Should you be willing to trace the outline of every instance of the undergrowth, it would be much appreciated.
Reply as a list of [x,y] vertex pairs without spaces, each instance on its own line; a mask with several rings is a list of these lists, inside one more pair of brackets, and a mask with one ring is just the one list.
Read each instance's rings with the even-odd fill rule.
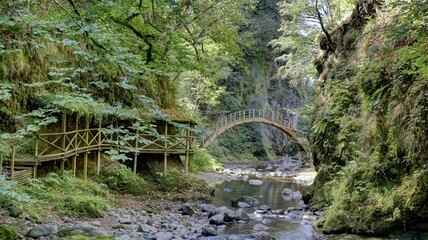
[[7,225],[0,225],[0,239],[3,240],[19,240],[18,235],[15,228]]
[[103,171],[98,179],[98,181],[107,185],[111,189],[118,192],[123,193],[128,193],[134,195],[141,195],[146,193],[149,187],[143,177],[139,175],[134,173],[129,169],[123,166],[113,170],[107,170]]
[[214,171],[217,169],[222,168],[222,166],[207,150],[203,149],[198,149],[194,154],[191,162],[190,163],[190,170],[193,172],[210,171]]
[[24,209],[35,217],[39,217],[48,211],[54,210],[67,216],[82,217],[89,217],[94,218],[103,216],[104,211],[108,209],[110,205],[109,198],[109,194],[108,190],[93,181],[80,179],[67,174],[61,176],[52,172],[45,178],[37,179],[26,185],[22,186],[17,190],[31,196],[31,201],[27,204],[22,205]]

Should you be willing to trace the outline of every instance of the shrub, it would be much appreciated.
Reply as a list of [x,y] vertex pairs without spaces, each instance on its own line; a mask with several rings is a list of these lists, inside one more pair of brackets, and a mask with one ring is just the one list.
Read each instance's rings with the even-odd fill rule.
[[222,167],[213,156],[208,153],[205,149],[198,149],[194,154],[191,162],[190,163],[190,168],[192,172],[209,171],[213,171],[217,169]]
[[5,225],[0,225],[0,239],[3,240],[16,240],[18,239],[18,235],[16,231],[13,227]]
[[158,183],[159,181],[158,187],[160,191],[169,192],[184,192],[194,190],[203,192],[207,191],[206,184],[202,181],[191,176],[186,175],[175,169],[170,170],[166,174],[162,174],[158,176]]
[[120,168],[113,170],[103,172],[99,178],[99,181],[107,185],[112,190],[124,193],[129,193],[135,195],[140,195],[146,193],[147,185],[144,178],[134,173],[129,169],[123,166],[120,167]]

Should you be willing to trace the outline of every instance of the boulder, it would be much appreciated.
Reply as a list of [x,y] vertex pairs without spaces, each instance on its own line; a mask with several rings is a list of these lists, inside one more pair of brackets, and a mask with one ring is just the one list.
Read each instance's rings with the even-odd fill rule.
[[255,239],[253,240],[271,240],[275,239],[275,238],[271,236],[268,232],[262,231],[260,231],[256,233],[251,236]]
[[193,208],[191,206],[187,205],[183,205],[179,210],[180,211],[182,215],[186,215],[191,216],[194,214],[195,214],[195,212]]
[[223,225],[225,221],[224,222],[225,215],[224,217],[224,213],[219,213],[215,215],[211,217],[210,216],[209,222],[210,224],[215,225]]
[[155,239],[158,240],[169,240],[174,238],[172,237],[174,237],[172,233],[168,232],[159,232],[155,234]]
[[202,236],[206,236],[207,237],[212,236],[216,236],[218,235],[217,231],[214,227],[210,226],[204,226],[202,229]]
[[46,237],[57,233],[58,229],[56,225],[50,224],[42,224],[44,225],[39,225],[32,228],[26,235],[31,238],[35,238]]
[[263,184],[263,181],[258,179],[250,179],[248,182],[250,185],[259,186]]
[[238,201],[240,202],[238,202],[238,207],[241,208],[250,208],[251,206],[251,205],[245,202]]
[[146,224],[140,224],[139,226],[138,224],[137,232],[149,233],[153,233],[157,231],[157,229],[156,228]]

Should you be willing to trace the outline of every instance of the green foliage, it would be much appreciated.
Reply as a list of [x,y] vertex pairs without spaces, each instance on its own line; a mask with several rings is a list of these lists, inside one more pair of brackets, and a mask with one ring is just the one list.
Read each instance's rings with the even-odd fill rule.
[[158,187],[160,191],[167,192],[184,193],[188,191],[201,192],[206,192],[207,188],[206,184],[201,180],[199,180],[191,176],[188,176],[181,172],[174,169],[167,172],[167,174],[160,174],[156,180],[158,183]]
[[109,171],[104,171],[99,178],[99,181],[107,185],[111,189],[123,193],[129,193],[135,195],[141,195],[147,193],[148,185],[145,181],[143,177],[138,175],[134,173],[126,167],[122,166],[116,169]]
[[0,207],[9,211],[13,208],[21,208],[23,204],[25,204],[29,202],[30,201],[30,197],[26,194],[21,192],[16,192],[17,185],[16,183],[11,181],[7,181],[4,176],[0,175]]
[[424,1],[410,1],[388,5],[384,10],[384,14],[400,10],[400,14],[390,16],[386,23],[379,17],[370,23],[370,31],[358,42],[368,51],[348,52],[335,63],[328,66],[328,76],[321,86],[317,97],[320,101],[314,111],[313,134],[312,138],[315,161],[320,171],[315,184],[313,200],[319,203],[319,207],[327,207],[325,217],[320,223],[320,228],[327,232],[347,232],[375,234],[388,233],[393,230],[405,230],[410,223],[417,221],[424,221],[427,209],[424,203],[428,200],[427,189],[427,174],[428,170],[426,165],[428,141],[427,125],[428,121],[428,102],[426,97],[428,92],[428,59],[426,55],[428,35],[423,31],[419,31],[426,16],[420,12]]
[[15,229],[16,228],[10,227],[12,226],[5,225],[1,224],[3,225],[0,225],[0,239],[5,240],[18,240],[19,238],[17,233]]
[[110,204],[108,198],[109,194],[107,190],[103,187],[91,181],[87,181],[73,177],[67,174],[61,176],[53,173],[44,178],[35,180],[28,185],[22,187],[21,191],[22,191],[31,196],[32,200],[30,205],[25,206],[26,211],[35,208],[39,210],[43,209],[45,215],[47,210],[52,209],[69,216],[88,217],[101,217]]
[[198,149],[198,150],[194,152],[191,163],[190,168],[192,172],[211,171],[221,168],[221,163],[220,165],[217,161],[207,150],[203,149]]

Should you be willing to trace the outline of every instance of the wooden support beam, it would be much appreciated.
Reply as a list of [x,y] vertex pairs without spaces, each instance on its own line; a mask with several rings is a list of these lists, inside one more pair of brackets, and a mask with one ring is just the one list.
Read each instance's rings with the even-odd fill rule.
[[77,163],[77,158],[78,156],[76,152],[76,155],[73,156],[73,167],[72,165],[73,176],[76,177]]
[[36,135],[35,140],[35,161],[36,163],[34,167],[33,168],[33,178],[37,178],[37,172],[39,157],[39,139],[38,135]]
[[[190,129],[187,129],[186,130],[186,147],[185,164],[185,173],[188,174],[189,174],[189,166],[190,162],[189,161],[190,155],[190,151],[191,145],[190,147],[191,141],[191,133]],[[190,124],[189,127],[190,128]]]
[[165,138],[164,147],[164,167],[163,171],[165,175],[167,173],[168,157],[168,142],[167,144],[168,138],[168,124],[166,120],[165,122],[165,130],[164,134]]
[[62,146],[64,156],[63,156],[60,167],[61,171],[61,174],[64,174],[65,168],[65,164],[66,156],[65,158],[66,148],[65,150],[67,143],[66,145],[66,140],[67,122],[67,115],[64,111],[63,115],[62,124],[63,131]]
[[98,132],[98,147],[97,156],[96,173],[98,175],[100,175],[101,167],[101,150],[102,132],[102,117],[99,121]]
[[137,173],[138,159],[138,148],[139,144],[138,146],[139,136],[139,131],[137,128],[136,132],[135,145],[134,160],[133,165],[134,163],[133,168],[133,172],[136,173]]
[[3,172],[3,156],[4,158],[3,154],[0,154],[0,176]]
[[16,151],[16,145],[13,145],[11,151],[12,151],[11,156],[11,178],[12,180],[14,179],[15,171],[14,173],[15,169],[15,165]]
[[75,150],[75,154],[73,158],[73,176],[76,176],[77,170],[77,166],[78,148],[78,139],[79,121],[80,117],[79,114],[76,114],[75,131]]
[[[88,151],[85,151],[84,156],[84,172],[83,170],[84,179],[87,180],[88,176]],[[88,142],[89,144],[89,120],[88,116],[86,116],[85,121],[86,122],[85,129],[85,137],[86,143],[85,141],[86,147],[89,147]]]

